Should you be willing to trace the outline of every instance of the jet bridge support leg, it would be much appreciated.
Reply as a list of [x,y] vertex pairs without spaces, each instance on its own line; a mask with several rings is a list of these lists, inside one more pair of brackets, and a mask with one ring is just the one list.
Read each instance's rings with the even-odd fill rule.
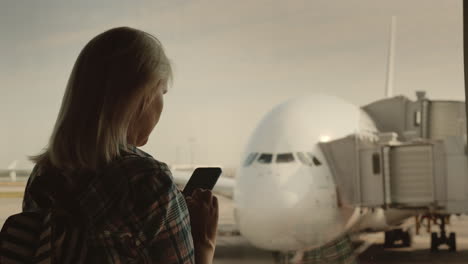
[[445,227],[446,227],[446,223],[448,219],[447,215],[435,215],[433,216],[435,221],[439,226],[440,230],[440,235],[437,234],[437,232],[432,232],[431,235],[431,252],[437,252],[439,248],[439,246],[444,244],[449,246],[449,251],[453,251],[452,252],[456,251],[456,234],[453,232],[450,233],[448,237],[447,238]]
[[[431,215],[417,215],[419,216],[415,216],[415,223],[416,229],[415,234],[418,235],[420,234],[420,229],[423,227],[425,227],[427,233],[431,233],[432,228],[431,223],[434,222],[434,224],[437,224],[436,219],[433,219]],[[426,224],[423,223],[427,222],[426,223]]]

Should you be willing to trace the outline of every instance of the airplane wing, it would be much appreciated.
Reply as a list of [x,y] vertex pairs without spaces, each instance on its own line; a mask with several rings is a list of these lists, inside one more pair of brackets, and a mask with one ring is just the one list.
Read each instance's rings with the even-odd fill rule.
[[[229,198],[232,199],[235,182],[234,178],[223,177],[223,174],[221,174],[213,190],[213,192],[218,194]],[[184,187],[190,178],[192,174],[193,170],[173,170],[172,173],[174,180],[175,183],[182,188]]]

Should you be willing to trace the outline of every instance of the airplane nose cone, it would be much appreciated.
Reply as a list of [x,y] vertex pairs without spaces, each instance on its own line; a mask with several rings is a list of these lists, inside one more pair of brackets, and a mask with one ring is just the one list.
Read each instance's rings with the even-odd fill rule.
[[[253,244],[258,247],[271,250],[295,250],[307,247],[322,245],[342,233],[344,224],[340,219],[339,211],[333,203],[333,197],[328,189],[315,189],[313,183],[302,180],[295,184],[290,183],[298,179],[286,179],[276,177],[272,174],[267,179],[265,173],[249,174],[248,182],[239,174],[238,185],[234,198],[236,206],[236,220],[241,233]],[[282,177],[286,175],[276,175]],[[296,186],[292,190],[291,186]]]

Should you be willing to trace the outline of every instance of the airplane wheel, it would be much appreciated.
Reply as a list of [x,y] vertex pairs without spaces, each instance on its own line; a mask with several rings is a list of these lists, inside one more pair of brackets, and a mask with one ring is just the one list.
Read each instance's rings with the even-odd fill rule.
[[394,234],[393,230],[391,231],[386,231],[384,235],[384,247],[386,248],[390,248],[394,246],[394,242],[395,238],[394,239]]
[[431,235],[431,246],[430,251],[433,252],[437,252],[438,250],[438,237],[436,232],[432,232]]
[[403,248],[404,247],[411,247],[412,242],[412,238],[410,232],[411,231],[406,231],[402,233]]
[[456,251],[456,234],[453,232],[451,232],[449,236],[448,241],[449,251],[454,252]]

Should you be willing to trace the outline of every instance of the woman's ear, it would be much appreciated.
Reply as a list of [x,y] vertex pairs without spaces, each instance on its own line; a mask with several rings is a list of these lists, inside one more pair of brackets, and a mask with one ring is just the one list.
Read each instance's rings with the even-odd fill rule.
[[142,99],[137,105],[134,112],[130,117],[130,119],[128,123],[127,134],[127,142],[133,144],[135,146],[139,131],[139,121],[143,113],[144,104]]
[[136,124],[143,114],[147,105],[147,99],[148,98],[144,97],[137,103],[134,114],[131,116],[130,123],[134,125]]

